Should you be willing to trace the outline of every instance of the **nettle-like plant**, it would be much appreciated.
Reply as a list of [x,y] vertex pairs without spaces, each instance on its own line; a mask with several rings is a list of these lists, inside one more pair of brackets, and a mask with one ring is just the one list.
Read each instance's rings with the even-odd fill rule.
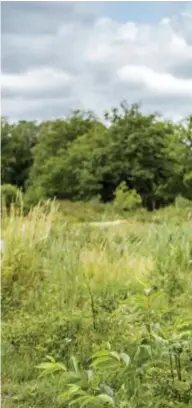
[[132,321],[136,335],[130,349],[130,355],[123,352],[113,351],[109,342],[104,350],[96,351],[85,364],[80,364],[74,356],[71,357],[69,367],[57,362],[49,356],[49,361],[41,364],[37,367],[41,370],[41,376],[60,373],[64,381],[65,390],[59,397],[60,402],[66,407],[82,408],[86,407],[93,408],[102,407],[135,408],[139,406],[148,407],[156,406],[162,408],[170,406],[169,401],[174,401],[175,406],[181,407],[190,401],[192,389],[191,372],[192,348],[192,320],[177,319],[167,306],[163,293],[144,285],[144,289],[133,297]]
[[[165,386],[164,394],[167,392],[179,401],[184,400],[190,400],[192,392],[192,383],[191,374],[192,368],[191,364],[192,358],[192,319],[182,319],[174,316],[174,312],[170,313],[170,308],[167,308],[166,301],[162,292],[159,292],[149,287],[145,287],[143,293],[134,297],[134,302],[138,310],[138,316],[143,323],[146,331],[142,331],[141,341],[137,348],[134,360],[139,361],[139,357],[142,357],[143,351],[147,351],[149,358],[145,358],[140,366],[139,371],[147,387],[155,386],[155,393],[161,386],[161,391]],[[152,380],[152,385],[150,380]]]
[[115,407],[115,391],[108,385],[100,381],[99,369],[109,370],[119,370],[124,374],[130,363],[130,357],[124,353],[118,353],[110,349],[110,345],[108,342],[108,350],[97,352],[90,357],[89,363],[86,369],[82,366],[74,356],[71,357],[69,367],[61,363],[56,362],[52,357],[48,356],[48,362],[42,363],[36,367],[41,370],[40,376],[45,376],[58,373],[63,376],[65,383],[66,390],[59,395],[59,400],[64,406],[81,408],[86,407],[98,408],[108,406]]

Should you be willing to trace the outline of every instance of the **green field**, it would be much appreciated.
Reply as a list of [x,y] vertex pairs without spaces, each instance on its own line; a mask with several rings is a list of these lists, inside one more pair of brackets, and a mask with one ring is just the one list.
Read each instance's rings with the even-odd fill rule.
[[[151,213],[141,210],[131,213],[117,213],[108,205],[73,203],[49,203],[43,207],[37,206],[26,217],[12,208],[10,215],[3,214],[2,223],[2,238],[6,244],[2,259],[2,404],[4,408],[58,408],[61,402],[59,394],[67,392],[63,407],[86,407],[147,408],[192,407],[192,222],[192,208],[173,206]],[[40,377],[37,365],[47,361],[47,355],[65,364],[67,370]],[[92,227],[88,222],[114,220],[125,219],[123,223]],[[84,378],[87,372],[92,373],[93,379],[89,381]],[[98,353],[97,358],[89,359],[94,353]],[[80,368],[75,367],[77,358]],[[68,386],[73,383],[73,389]]]

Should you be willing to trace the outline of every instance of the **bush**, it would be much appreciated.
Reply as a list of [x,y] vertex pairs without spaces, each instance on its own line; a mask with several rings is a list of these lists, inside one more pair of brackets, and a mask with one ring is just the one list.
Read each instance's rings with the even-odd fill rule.
[[24,206],[25,212],[27,212],[33,207],[39,204],[40,203],[45,203],[46,199],[44,191],[42,188],[37,186],[36,188],[29,188],[26,192],[24,198]]
[[114,203],[115,207],[121,210],[132,210],[139,206],[141,203],[141,198],[134,189],[130,190],[128,188],[125,182],[122,182],[117,188],[115,192],[115,198]]
[[12,207],[11,206],[11,204],[19,202],[21,198],[21,192],[16,186],[9,184],[5,184],[1,186],[1,198],[4,205],[8,208]]
[[181,196],[178,196],[176,199],[175,204],[176,208],[188,208],[192,209],[192,201],[185,198]]

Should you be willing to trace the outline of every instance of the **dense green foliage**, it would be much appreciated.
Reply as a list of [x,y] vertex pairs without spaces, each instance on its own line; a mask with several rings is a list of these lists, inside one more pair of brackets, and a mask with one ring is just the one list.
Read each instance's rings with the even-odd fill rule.
[[16,203],[19,199],[20,195],[20,191],[18,190],[16,186],[9,184],[4,184],[3,187],[2,185],[0,190],[1,196],[1,200],[3,205],[4,205],[9,209],[12,203]]
[[29,171],[31,168],[33,161],[33,147],[35,146],[38,135],[38,131],[39,127],[35,122],[21,121],[17,123],[13,124],[9,124],[6,119],[2,118],[1,121],[1,168],[2,184],[11,184],[15,185],[19,187],[24,187],[27,182],[29,175]]
[[2,119],[2,184],[9,183],[23,188],[26,193],[26,204],[38,203],[39,199],[56,197],[60,199],[79,200],[88,200],[98,197],[104,202],[109,202],[114,199],[114,192],[123,181],[130,190],[135,190],[141,197],[143,206],[151,210],[173,202],[179,194],[191,200],[192,196],[192,116],[188,117],[186,121],[175,125],[154,115],[144,115],[136,104],[129,107],[124,103],[120,107],[105,115],[105,120],[101,121],[90,113],[75,112],[66,119],[59,119],[40,123],[21,121],[15,124],[9,124],[7,120]]
[[[25,218],[20,210],[12,206],[11,211],[2,219],[2,238],[5,244],[2,260],[2,400],[3,408],[58,408],[61,402],[63,407],[103,407],[114,406],[118,408],[180,408],[191,407],[192,395],[192,324],[191,320],[192,300],[192,209],[190,201],[179,198],[176,204],[151,213],[140,209],[133,212],[121,213],[122,218],[127,217],[127,221],[102,227],[73,221],[82,221],[96,219],[115,219],[119,217],[113,206],[96,203],[47,203],[32,209]],[[74,218],[70,222],[68,218],[72,213]]]
[[141,198],[134,189],[130,190],[128,188],[125,182],[122,182],[116,189],[114,195],[115,197],[114,202],[114,206],[119,209],[126,210],[132,210],[136,208],[137,206],[141,204]]

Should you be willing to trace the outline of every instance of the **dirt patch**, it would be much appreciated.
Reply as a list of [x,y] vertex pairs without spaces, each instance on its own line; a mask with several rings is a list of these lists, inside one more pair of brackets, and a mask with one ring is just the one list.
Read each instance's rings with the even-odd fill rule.
[[105,227],[116,226],[128,224],[128,221],[124,220],[115,220],[113,221],[94,222],[89,222],[88,225],[92,226],[101,227]]

